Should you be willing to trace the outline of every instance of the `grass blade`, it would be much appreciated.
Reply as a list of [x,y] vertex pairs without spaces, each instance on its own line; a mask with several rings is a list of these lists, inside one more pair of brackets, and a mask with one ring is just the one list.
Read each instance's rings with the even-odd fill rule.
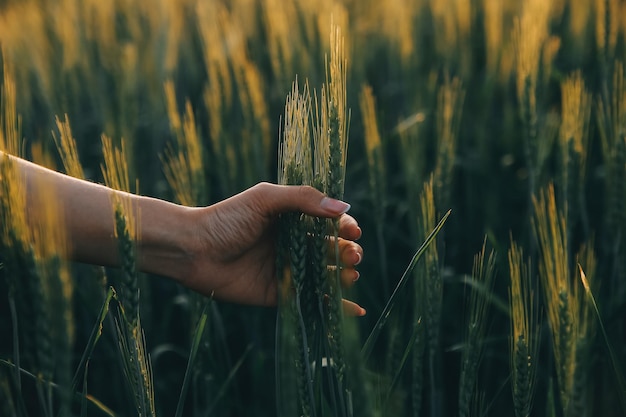
[[80,416],[82,417],[86,417],[87,415],[87,392],[88,388],[87,377],[87,370],[88,364],[86,364],[85,367],[85,372],[83,373],[83,377],[82,396],[80,404]]
[[447,212],[428,236],[413,256],[407,268],[403,274],[387,303],[383,311],[379,317],[372,331],[368,337],[362,349],[362,354],[365,361],[367,361],[373,349],[374,344],[386,323],[388,318],[395,303],[397,295],[399,294],[404,287],[412,271],[421,257],[424,253],[429,245],[434,239],[442,228],[451,213],[451,209]]
[[82,356],[79,364],[73,378],[72,385],[72,391],[76,390],[79,379],[80,370],[84,367],[86,374],[87,370],[87,364],[100,337],[101,337],[103,328],[103,322],[108,314],[110,301],[114,298],[116,298],[116,293],[113,287],[109,287],[107,294],[99,313],[97,322],[92,331],[85,350]]
[[[93,406],[109,417],[116,417],[118,415],[101,402],[95,398],[89,395],[85,395],[74,393],[73,395],[74,397],[82,400],[85,399]],[[20,367],[19,372],[22,374],[29,377],[36,381],[45,382],[50,389],[58,390],[62,389],[58,385],[50,381],[41,381],[39,377],[24,369]],[[16,368],[14,364],[4,359],[0,359],[0,365],[2,365],[14,369]]]
[[212,299],[208,299],[204,304],[200,318],[196,327],[189,356],[188,363],[183,382],[178,403],[174,417],[178,417],[182,416],[186,395],[187,393],[192,372],[190,372],[195,361],[206,325],[208,315],[207,311]]
[[[420,337],[420,328],[422,324],[421,317],[414,327],[414,329],[410,339],[406,347],[397,370],[393,379],[390,385],[386,395],[385,404],[389,401],[394,390],[400,378],[405,365],[412,351],[415,344],[419,342],[418,338]],[[384,406],[383,410],[387,409]]]
[[95,398],[89,395],[85,397],[92,405],[103,413],[110,417],[117,417],[117,414],[116,414],[110,409],[101,402]]
[[623,375],[620,371],[620,365],[617,359],[613,348],[612,347],[604,326],[601,317],[595,298],[593,295],[589,282],[580,264],[578,266],[582,283],[586,293],[597,317],[607,349],[608,350],[615,376],[620,392],[619,398],[622,407],[622,411],[626,414],[626,383]]
[[225,395],[227,387],[229,386],[235,375],[252,349],[252,345],[248,345],[244,353],[231,370],[225,381],[220,388],[212,404],[207,410],[205,416],[210,416],[213,410],[216,406],[220,399]]
[[[13,349],[16,368],[14,376],[17,392],[20,398],[22,397],[21,390],[21,381],[19,369],[20,367],[19,335],[18,328],[18,322],[17,311],[15,303],[14,297],[10,295],[9,298],[9,304],[11,316],[12,324]],[[1,264],[0,267],[1,270]]]

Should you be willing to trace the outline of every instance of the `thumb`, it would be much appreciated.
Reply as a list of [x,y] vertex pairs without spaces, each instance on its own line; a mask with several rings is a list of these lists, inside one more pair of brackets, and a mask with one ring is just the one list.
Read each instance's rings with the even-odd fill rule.
[[312,216],[325,217],[337,217],[347,212],[350,208],[349,204],[340,200],[330,198],[318,190],[310,186],[295,186],[279,185],[267,183],[259,183],[251,189],[259,194],[259,199],[268,211],[273,214],[278,214],[283,212],[298,211]]

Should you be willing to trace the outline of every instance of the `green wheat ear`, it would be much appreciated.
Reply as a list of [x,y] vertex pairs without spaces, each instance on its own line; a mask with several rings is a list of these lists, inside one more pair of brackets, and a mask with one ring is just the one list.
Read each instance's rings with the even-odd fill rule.
[[53,379],[59,388],[61,414],[65,414],[69,408],[71,397],[70,391],[73,342],[75,332],[73,314],[73,286],[66,261],[68,244],[63,223],[63,217],[53,189],[41,189],[35,198],[34,204],[47,209],[42,213],[31,217],[30,254],[35,275],[33,279],[39,302],[36,308],[37,326],[43,337],[39,354],[42,375],[49,385],[48,393]]
[[119,305],[118,316],[116,320],[116,330],[118,341],[118,345],[122,358],[123,372],[129,387],[131,396],[137,412],[140,417],[154,417],[156,413],[154,397],[154,387],[150,359],[147,352],[144,333],[139,318],[133,327],[130,326],[131,318],[126,316],[123,305]]
[[[327,108],[329,157],[327,179],[327,194],[333,198],[342,199],[345,185],[345,168],[347,153],[347,131],[349,123],[347,115],[347,96],[346,87],[347,61],[345,57],[344,40],[340,28],[331,23],[330,38],[330,58],[328,65],[326,87],[327,92],[326,103],[321,104]],[[329,280],[328,292],[329,300],[329,306],[327,314],[328,328],[328,341],[338,382],[337,396],[339,409],[344,414],[348,410],[345,396],[348,392],[345,383],[345,349],[343,337],[343,330],[342,294],[340,282],[340,268],[336,268],[335,276]],[[338,219],[333,222],[335,245],[335,265],[340,265],[339,259],[338,234]]]
[[[154,394],[151,365],[145,344],[145,338],[141,324],[139,308],[139,294],[136,261],[136,243],[138,236],[139,214],[129,199],[119,194],[114,194],[112,204],[113,208],[115,231],[122,274],[118,304],[118,316],[116,320],[116,331],[122,362],[122,369],[130,390],[135,407],[139,416],[155,416]],[[112,188],[130,193],[130,184],[125,147],[125,143],[122,139],[120,148],[114,147],[111,139],[104,135],[102,137],[104,162],[102,170],[106,185]]]
[[120,203],[117,203],[114,208],[115,214],[115,229],[118,242],[118,249],[121,266],[121,271],[122,277],[121,282],[120,295],[127,313],[126,316],[130,320],[129,324],[135,328],[139,319],[139,291],[137,275],[135,243],[131,237],[129,230],[127,218]]
[[[423,276],[426,297],[425,302],[425,325],[428,336],[428,349],[430,357],[434,357],[435,353],[438,349],[439,345],[439,334],[441,319],[443,288],[440,271],[438,250],[436,241],[429,245],[424,254],[425,260],[422,264],[421,269]],[[434,229],[436,225],[436,211],[434,185],[433,177],[431,174],[430,180],[424,184],[424,189],[420,199],[421,216],[419,222],[422,235],[426,236],[427,232]]]
[[[296,335],[294,346],[297,352],[294,358],[301,411],[305,415],[316,415],[317,411],[329,406],[342,415],[348,415],[351,409],[350,398],[351,394],[346,382],[346,365],[344,357],[342,298],[340,283],[338,220],[329,222],[325,219],[309,218],[298,212],[281,216],[277,266],[282,276],[281,300],[290,311],[279,316],[289,322]],[[321,101],[313,106],[307,83],[301,93],[296,79],[286,100],[284,125],[281,134],[278,174],[279,183],[290,185],[310,185],[335,198],[343,198],[347,134],[345,79],[346,75],[343,41],[338,27],[331,26],[331,51],[326,83],[321,90]],[[326,266],[328,254],[327,235],[330,223],[333,227],[335,259],[333,273],[328,273]],[[320,380],[323,373],[327,375],[327,381]],[[284,348],[289,348],[280,335]],[[322,363],[326,363],[326,373],[322,368]],[[328,390],[320,389],[325,384]]]
[[[126,317],[130,320],[129,325],[134,328],[138,322],[139,312],[139,290],[136,263],[136,252],[135,243],[137,238],[139,215],[131,204],[129,199],[119,194],[114,194],[112,203],[114,217],[115,233],[117,240],[119,258],[121,267],[120,298],[126,311]],[[125,141],[121,142],[121,148],[114,147],[111,139],[104,135],[102,137],[104,161],[102,168],[105,184],[114,189],[130,193],[130,183],[126,156]]]
[[[280,219],[279,254],[278,267],[283,276],[279,278],[287,287],[282,291],[281,300],[282,332],[288,331],[295,336],[283,342],[277,354],[289,356],[288,367],[295,366],[295,371],[290,374],[295,381],[300,414],[308,417],[317,415],[316,398],[313,373],[311,365],[317,358],[311,358],[314,332],[316,296],[312,290],[314,277],[310,275],[309,248],[310,223],[304,215],[296,212],[282,215]],[[301,93],[296,79],[286,100],[284,125],[281,132],[282,135],[279,154],[279,184],[294,185],[311,184],[313,171],[311,155],[311,138],[309,125],[310,109],[310,99],[307,85]],[[280,391],[278,398],[279,403],[284,400]],[[279,369],[277,377],[284,375],[284,371]]]
[[483,344],[485,337],[489,299],[493,286],[495,275],[495,254],[492,250],[486,258],[486,240],[481,252],[475,256],[471,280],[479,284],[484,291],[479,291],[477,286],[473,286],[470,297],[468,312],[468,319],[466,330],[466,340],[462,355],[459,394],[459,416],[469,416],[474,398],[477,394],[477,377],[483,349]]

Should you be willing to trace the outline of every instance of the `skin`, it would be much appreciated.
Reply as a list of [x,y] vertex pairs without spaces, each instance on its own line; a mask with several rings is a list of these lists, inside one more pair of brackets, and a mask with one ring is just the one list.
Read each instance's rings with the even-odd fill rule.
[[[231,302],[253,305],[272,306],[277,304],[277,285],[275,270],[276,221],[280,213],[296,211],[319,217],[339,218],[339,248],[342,285],[349,287],[360,277],[355,268],[363,257],[362,247],[355,242],[362,234],[356,219],[344,213],[350,208],[348,204],[328,197],[309,186],[283,186],[266,183],[260,183],[234,196],[208,207],[187,207],[153,198],[124,193],[93,183],[73,178],[11,156],[25,181],[29,217],[41,216],[40,210],[45,210],[45,204],[37,200],[44,189],[53,189],[64,215],[64,222],[70,247],[69,258],[75,261],[107,266],[117,266],[119,262],[115,237],[112,198],[116,195],[128,198],[139,211],[138,266],[141,271],[165,276],[204,295]],[[357,304],[343,300],[346,314],[362,316],[366,311]]]

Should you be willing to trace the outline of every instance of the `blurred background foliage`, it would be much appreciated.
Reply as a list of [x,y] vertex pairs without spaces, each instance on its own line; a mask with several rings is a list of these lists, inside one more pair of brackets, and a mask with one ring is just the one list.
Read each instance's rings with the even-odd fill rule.
[[[357,324],[362,335],[368,334],[416,248],[448,208],[453,214],[416,272],[415,290],[405,293],[390,325],[374,350],[370,374],[361,382],[379,393],[401,366],[403,345],[413,346],[417,353],[399,376],[389,400],[382,404],[382,394],[373,395],[372,415],[514,414],[511,340],[518,340],[509,305],[510,265],[526,264],[536,311],[537,366],[533,415],[624,415],[626,394],[620,384],[626,368],[626,86],[624,79],[626,4],[623,0],[342,0],[111,0],[0,0],[0,39],[3,79],[3,109],[16,108],[26,157],[33,159],[38,152],[52,156],[47,163],[62,170],[54,137],[73,136],[85,177],[101,183],[102,134],[119,146],[124,140],[130,180],[144,194],[192,205],[212,204],[261,181],[276,181],[279,129],[285,99],[296,76],[316,88],[324,82],[331,16],[346,38],[348,106],[351,110],[345,196],[362,228],[365,253],[359,284],[347,294],[369,310]],[[274,310],[211,303],[186,415],[275,415],[274,368]],[[141,277],[141,316],[152,364],[157,415],[174,414],[202,300],[168,281],[154,277]],[[104,321],[104,333],[91,358],[88,393],[122,416],[132,412],[131,400],[125,392],[112,321]],[[73,264],[75,335],[73,365],[79,361],[104,297],[103,270]],[[562,358],[582,350],[558,356],[558,302],[576,299],[580,307],[562,307],[575,323],[592,322],[596,325],[575,325],[586,344],[585,356],[561,366]],[[12,327],[5,289],[0,299],[1,357],[12,358]],[[579,262],[591,283],[599,311],[592,315],[578,274]],[[493,271],[483,268],[485,245],[494,250]],[[564,369],[579,369],[576,395]],[[524,258],[511,263],[506,251],[521,246]],[[482,323],[479,335],[467,331],[474,319]],[[574,396],[582,402],[575,411],[565,404]],[[11,383],[5,382],[2,394],[11,398]],[[602,318],[607,337],[598,330],[598,317]],[[477,298],[482,296],[489,308],[487,315]],[[477,366],[471,373],[465,365],[470,360]],[[14,103],[6,93],[14,85]],[[470,350],[472,339],[481,349]],[[474,375],[469,389],[467,375]]]

